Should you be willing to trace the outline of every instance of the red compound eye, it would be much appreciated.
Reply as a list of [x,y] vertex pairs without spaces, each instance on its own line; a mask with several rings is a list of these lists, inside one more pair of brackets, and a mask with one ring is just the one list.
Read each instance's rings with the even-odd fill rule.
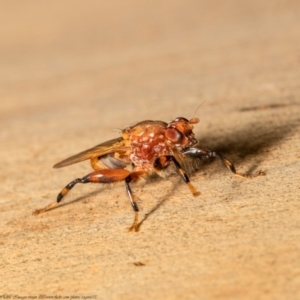
[[165,132],[165,135],[167,139],[174,143],[181,143],[183,140],[183,134],[176,129],[172,128],[167,128]]

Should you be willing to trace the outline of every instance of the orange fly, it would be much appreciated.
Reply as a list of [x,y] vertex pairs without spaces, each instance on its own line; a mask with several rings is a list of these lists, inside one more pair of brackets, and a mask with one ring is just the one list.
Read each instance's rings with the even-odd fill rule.
[[[254,174],[246,174],[238,173],[232,163],[222,155],[204,148],[200,146],[193,132],[194,124],[199,123],[199,118],[193,118],[189,120],[182,117],[179,117],[168,123],[161,121],[153,121],[149,120],[140,122],[133,126],[125,128],[121,133],[121,137],[105,142],[68,158],[54,165],[54,168],[60,168],[89,159],[94,172],[70,182],[58,195],[56,201],[41,209],[34,211],[34,215],[47,211],[60,203],[65,195],[78,183],[112,183],[124,181],[126,190],[132,207],[135,213],[133,223],[129,230],[138,230],[138,213],[139,209],[137,205],[136,200],[131,188],[130,183],[146,176],[153,172],[159,175],[171,164],[175,166],[184,181],[188,186],[195,197],[199,193],[190,181],[188,176],[185,170],[187,165],[185,161],[190,160],[195,161],[215,157],[219,158],[231,172],[237,176],[248,178],[264,175],[264,172],[260,171]],[[131,172],[127,169],[131,166]]]

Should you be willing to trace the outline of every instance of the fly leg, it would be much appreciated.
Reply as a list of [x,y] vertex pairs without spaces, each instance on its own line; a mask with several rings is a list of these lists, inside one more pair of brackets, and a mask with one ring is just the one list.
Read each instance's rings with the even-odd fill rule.
[[134,220],[131,226],[128,230],[131,231],[138,231],[139,228],[138,223],[138,215],[139,209],[136,202],[136,199],[129,184],[133,181],[137,181],[137,180],[146,173],[142,172],[136,171],[138,172],[133,172],[128,175],[125,179],[125,183],[126,191],[130,200],[130,202],[135,214],[134,216]]
[[230,162],[227,158],[220,154],[203,148],[197,147],[193,147],[187,149],[182,152],[189,157],[194,158],[202,159],[215,158],[215,157],[219,158],[230,171],[236,176],[244,178],[253,178],[259,176],[261,176],[267,174],[263,171],[259,171],[253,174],[246,174],[237,172],[235,167],[232,162]]
[[58,195],[56,201],[51,203],[45,207],[41,209],[38,209],[33,212],[34,215],[37,215],[48,210],[53,208],[59,204],[67,193],[78,183],[112,183],[121,181],[125,179],[130,173],[129,171],[121,169],[105,169],[94,172],[93,172],[87,175],[82,178],[78,178],[72,181],[64,188],[62,190]]
[[129,171],[121,169],[104,169],[97,171],[93,172],[87,175],[82,178],[78,178],[72,181],[64,188],[62,190],[58,195],[56,201],[51,203],[42,209],[38,209],[33,212],[34,215],[37,215],[41,213],[49,210],[53,208],[59,204],[67,193],[78,183],[113,183],[123,181],[124,179],[125,183],[126,191],[128,195],[133,209],[135,213],[133,225],[128,229],[131,231],[135,230],[136,232],[138,229],[138,213],[139,209],[135,200],[135,197],[129,184],[129,183],[133,181],[137,181],[140,177],[144,175],[144,172],[134,172],[130,173]]
[[175,158],[176,157],[171,156],[171,159],[174,163],[176,167],[184,181],[189,187],[193,195],[194,196],[198,196],[200,194],[192,184],[188,176],[182,167],[181,167],[179,163]]

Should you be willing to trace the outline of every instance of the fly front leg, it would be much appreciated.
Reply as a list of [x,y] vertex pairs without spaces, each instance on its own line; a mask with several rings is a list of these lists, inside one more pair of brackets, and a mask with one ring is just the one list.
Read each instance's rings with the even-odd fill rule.
[[230,171],[235,175],[239,177],[246,178],[253,178],[259,176],[261,176],[267,174],[263,171],[259,171],[253,174],[246,174],[237,172],[235,167],[232,162],[230,162],[227,158],[220,154],[200,147],[192,147],[194,148],[189,148],[183,151],[184,154],[189,157],[194,158],[202,159],[215,158],[215,157],[219,158]]
[[125,179],[130,173],[129,171],[121,169],[103,169],[105,170],[101,170],[94,172],[93,172],[87,175],[82,178],[78,178],[72,181],[58,194],[57,199],[56,201],[51,203],[45,207],[44,208],[35,210],[33,213],[35,215],[39,214],[48,210],[58,205],[62,200],[67,193],[78,183],[112,183],[121,181]]
[[189,187],[193,195],[193,196],[197,196],[201,193],[200,192],[196,190],[196,189],[192,184],[188,176],[182,167],[181,167],[179,163],[175,158],[176,157],[171,156],[171,159],[174,163],[184,181]]

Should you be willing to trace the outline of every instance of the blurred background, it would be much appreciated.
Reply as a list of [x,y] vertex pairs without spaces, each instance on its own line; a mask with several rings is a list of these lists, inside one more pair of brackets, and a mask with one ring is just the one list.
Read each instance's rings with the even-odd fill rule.
[[[261,299],[261,295],[275,299],[293,299],[299,289],[299,215],[299,146],[300,48],[300,0],[184,0],[121,1],[75,0],[42,1],[38,0],[1,0],[0,5],[0,152],[1,175],[0,220],[1,224],[0,243],[4,252],[0,257],[0,266],[6,270],[1,281],[7,290],[3,293],[27,293],[53,291],[60,293],[97,293],[101,299],[199,299],[199,293],[203,299]],[[52,202],[61,188],[71,180],[90,172],[90,164],[84,163],[53,171],[52,166],[62,159],[119,135],[120,129],[146,119],[169,121],[180,116],[188,118],[199,117],[201,121],[194,131],[204,147],[220,151],[234,161],[242,172],[262,168],[270,174],[256,181],[243,181],[233,178],[218,163],[204,166],[192,179],[203,195],[194,199],[181,182],[174,179],[158,181],[135,190],[145,200],[140,207],[144,216],[155,207],[161,205],[144,223],[140,234],[129,235],[124,231],[133,219],[122,184],[110,190],[94,185],[85,185],[71,191],[68,204],[39,217],[31,217],[31,212]],[[161,204],[168,198],[168,205]]]
[[[1,117],[15,115],[19,113],[35,114],[42,110],[54,115],[57,122],[76,117],[80,119],[82,125],[110,124],[106,114],[113,112],[114,120],[120,126],[146,118],[155,119],[175,117],[179,114],[190,118],[201,103],[206,102],[197,113],[201,117],[202,107],[225,110],[231,102],[252,103],[259,98],[277,97],[286,87],[286,81],[294,83],[293,70],[299,67],[299,1],[293,1],[192,1],[159,1],[143,2],[131,0],[127,1],[79,1],[75,0],[57,1],[2,1],[0,13],[0,65],[1,100],[0,109]],[[283,68],[288,70],[283,77],[280,72]],[[43,122],[51,120],[43,115]]]

